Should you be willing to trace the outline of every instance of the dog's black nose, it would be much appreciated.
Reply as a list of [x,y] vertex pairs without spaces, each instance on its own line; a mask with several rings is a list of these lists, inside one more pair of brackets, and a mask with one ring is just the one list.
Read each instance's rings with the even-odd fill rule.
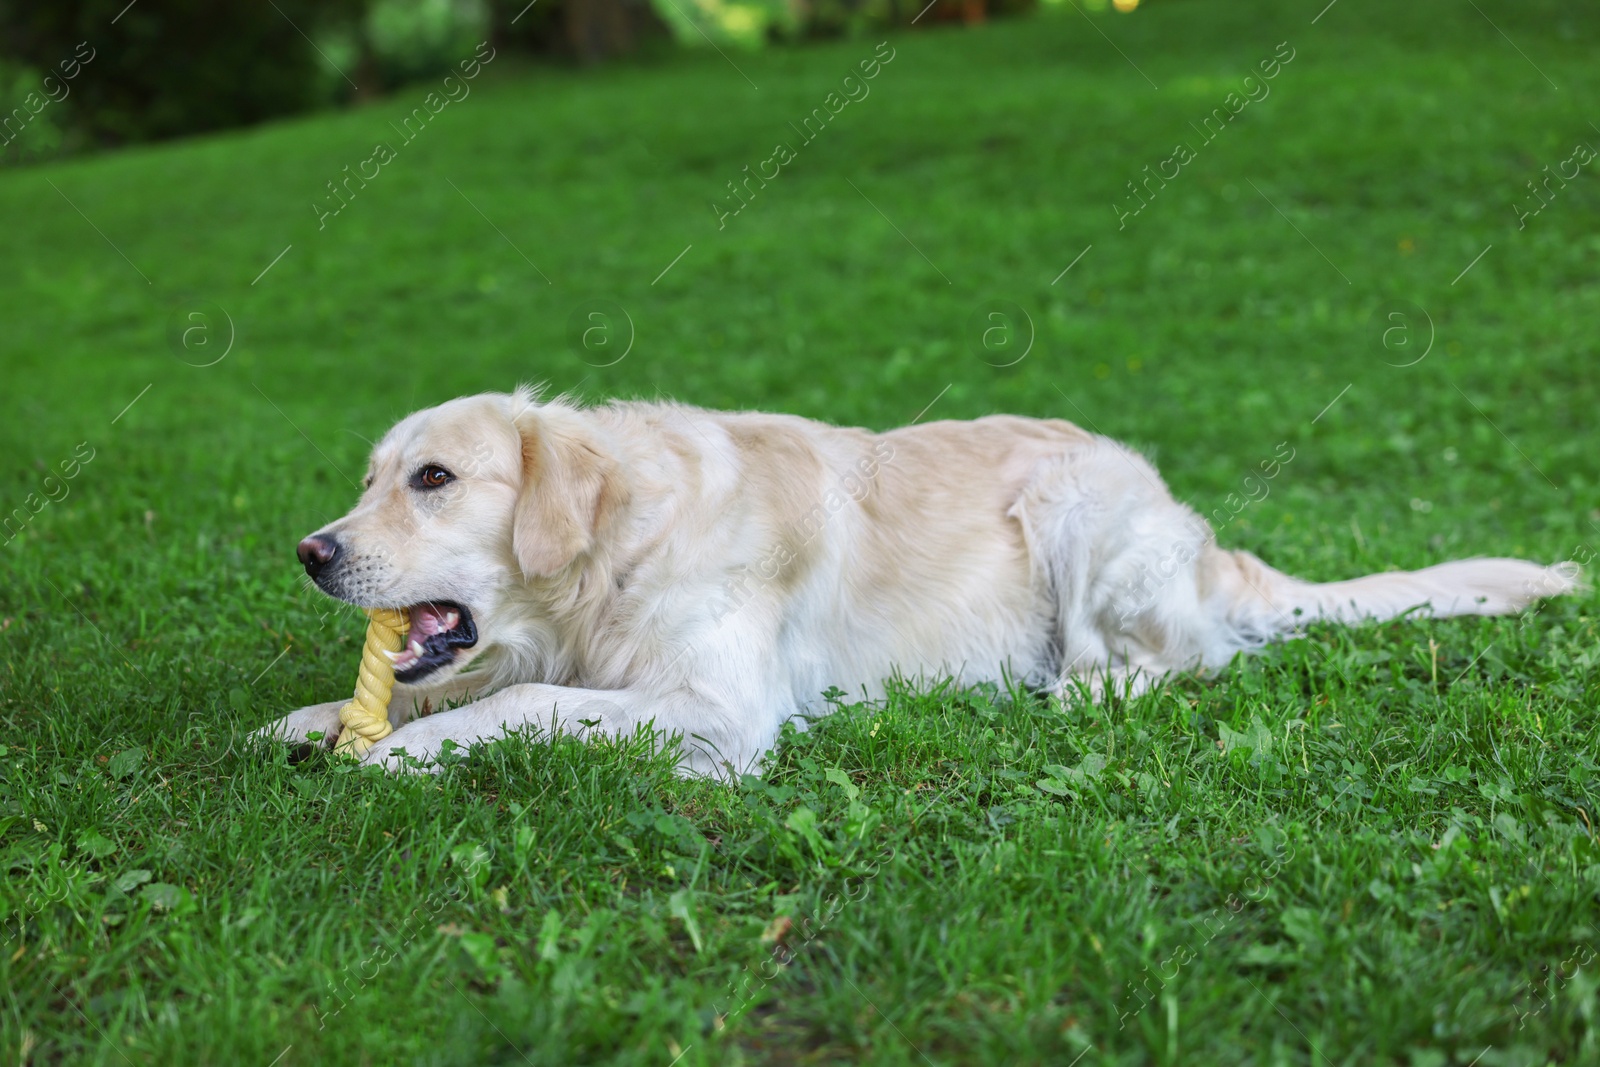
[[333,537],[327,536],[311,535],[299,542],[297,549],[297,554],[308,575],[315,578],[330,564],[335,560],[339,552],[339,544]]

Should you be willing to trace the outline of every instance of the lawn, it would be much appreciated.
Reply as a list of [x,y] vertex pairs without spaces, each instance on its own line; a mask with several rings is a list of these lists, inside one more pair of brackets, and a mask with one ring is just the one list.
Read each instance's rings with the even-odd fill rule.
[[[22,529],[0,553],[0,1062],[128,1064],[1235,1064],[1524,1064],[1600,1062],[1593,946],[1600,942],[1595,597],[1580,594],[1519,618],[1334,628],[1132,701],[1060,704],[1019,692],[909,688],[785,738],[763,776],[735,785],[680,781],[640,744],[504,742],[435,777],[398,778],[252,748],[244,734],[289,709],[349,692],[362,621],[303,587],[294,542],[351,504],[368,440],[414,407],[532,379],[590,398],[664,395],[705,406],[773,409],[872,427],[1001,411],[1065,418],[1140,446],[1230,545],[1317,580],[1478,554],[1589,559],[1600,539],[1595,443],[1600,186],[1574,146],[1600,146],[1596,8],[1572,3],[1323,1],[1173,0],[1125,16],[1057,8],[1024,20],[732,54],[690,53],[589,72],[520,68],[503,55],[407,142],[395,129],[432,86],[341,113],[0,174],[0,345],[5,367],[0,505]],[[810,141],[794,129],[867,59],[876,73]],[[335,214],[327,183],[357,171],[383,141],[394,156]],[[738,202],[729,189],[781,142],[793,158]]]

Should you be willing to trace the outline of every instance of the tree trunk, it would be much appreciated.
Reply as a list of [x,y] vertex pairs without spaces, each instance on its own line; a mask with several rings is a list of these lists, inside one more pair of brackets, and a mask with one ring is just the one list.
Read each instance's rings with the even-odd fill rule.
[[582,62],[593,63],[617,57],[632,51],[635,43],[633,13],[623,0],[565,0],[567,37],[572,52]]

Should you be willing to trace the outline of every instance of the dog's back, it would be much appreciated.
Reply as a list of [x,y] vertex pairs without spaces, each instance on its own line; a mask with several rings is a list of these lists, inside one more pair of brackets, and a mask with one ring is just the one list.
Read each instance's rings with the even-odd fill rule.
[[[1290,578],[1248,553],[1221,549],[1203,518],[1172,499],[1152,465],[1133,450],[1064,422],[997,416],[967,422],[940,422],[878,434],[786,420],[791,455],[806,455],[805,471],[764,467],[759,480],[784,485],[795,516],[778,567],[770,555],[746,563],[773,585],[790,685],[803,706],[829,685],[873,695],[891,674],[977,681],[1007,678],[1062,691],[1084,683],[1096,692],[1108,681],[1140,688],[1176,670],[1221,668],[1235,655],[1296,632],[1307,621],[1384,619],[1415,611],[1428,616],[1508,613],[1576,587],[1575,566],[1547,567],[1515,559],[1478,559],[1321,584]],[[771,444],[746,431],[739,437],[770,461]],[[704,413],[713,422],[747,417]]]

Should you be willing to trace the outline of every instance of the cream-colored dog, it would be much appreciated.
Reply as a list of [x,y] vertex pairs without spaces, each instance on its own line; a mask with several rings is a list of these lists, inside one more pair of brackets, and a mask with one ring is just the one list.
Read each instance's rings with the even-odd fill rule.
[[[828,688],[876,697],[891,676],[973,682],[1010,680],[1063,695],[1115,686],[1137,691],[1175,670],[1215,669],[1312,619],[1384,619],[1418,608],[1423,615],[1504,614],[1575,587],[1575,567],[1483,558],[1317,585],[1292,579],[1247,553],[1217,548],[1205,521],[1170,497],[1152,466],[1134,451],[1063,422],[1001,416],[934,423],[877,434],[782,415],[714,412],[674,404],[618,402],[587,409],[522,391],[462,398],[406,417],[374,448],[364,494],[352,512],[300,543],[299,558],[322,591],[356,605],[409,609],[412,644],[396,660],[395,732],[364,758],[397,767],[399,750],[431,762],[446,740],[469,746],[517,728],[608,735],[631,734],[641,723],[682,739],[683,769],[713,775],[754,770],[787,719],[825,712]],[[318,730],[332,744],[342,700],[296,710],[262,733],[299,743]]]

